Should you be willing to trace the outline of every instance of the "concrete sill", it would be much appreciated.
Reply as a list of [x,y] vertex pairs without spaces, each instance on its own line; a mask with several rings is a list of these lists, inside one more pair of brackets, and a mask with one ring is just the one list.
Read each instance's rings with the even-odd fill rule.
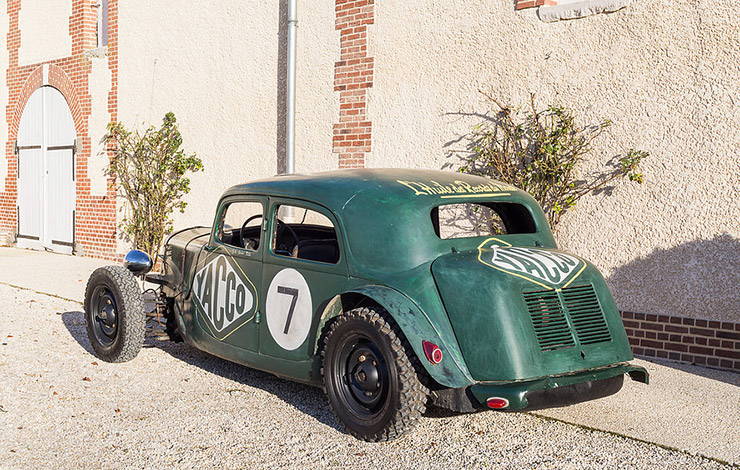
[[107,57],[108,53],[108,46],[104,46],[91,49],[84,52],[85,56],[89,59],[100,58]]
[[580,18],[600,13],[608,13],[617,11],[629,5],[633,0],[580,0],[582,1],[553,6],[541,6],[538,10],[539,19],[545,22],[553,22]]

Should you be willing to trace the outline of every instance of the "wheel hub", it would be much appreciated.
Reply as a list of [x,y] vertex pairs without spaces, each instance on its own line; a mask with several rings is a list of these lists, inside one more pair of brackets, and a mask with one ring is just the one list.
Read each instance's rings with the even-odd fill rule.
[[94,313],[94,319],[93,329],[97,340],[104,346],[112,344],[116,337],[118,322],[117,306],[113,294],[108,287],[100,286],[97,290],[96,294],[93,298],[95,303],[92,310]]
[[379,387],[379,374],[376,366],[372,365],[368,360],[355,366],[353,373],[354,383],[361,389],[366,392],[375,392]]
[[377,354],[373,349],[373,344],[361,344],[355,346],[347,356],[346,367],[346,381],[351,397],[363,408],[367,411],[371,411],[380,404],[384,395],[384,378],[385,372],[381,370],[384,365],[378,358]]

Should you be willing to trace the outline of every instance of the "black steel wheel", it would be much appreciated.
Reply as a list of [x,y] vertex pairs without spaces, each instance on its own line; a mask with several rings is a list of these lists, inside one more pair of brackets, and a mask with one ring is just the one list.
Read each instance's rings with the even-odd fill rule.
[[91,303],[92,327],[96,342],[105,347],[110,347],[115,341],[118,330],[118,311],[114,295],[110,288],[105,285],[97,285],[91,296]]
[[421,371],[414,355],[407,346],[395,326],[386,319],[387,313],[379,309],[361,308],[346,312],[334,321],[325,337],[323,352],[323,366],[322,370],[325,389],[331,408],[350,433],[358,438],[369,441],[387,441],[397,438],[413,426],[424,410],[428,392],[420,379]]
[[95,353],[102,359],[109,362],[124,362],[133,359],[138,353],[144,341],[145,323],[146,319],[141,291],[132,273],[123,267],[117,266],[107,266],[96,269],[89,278],[86,290],[84,307],[87,326],[88,337]]

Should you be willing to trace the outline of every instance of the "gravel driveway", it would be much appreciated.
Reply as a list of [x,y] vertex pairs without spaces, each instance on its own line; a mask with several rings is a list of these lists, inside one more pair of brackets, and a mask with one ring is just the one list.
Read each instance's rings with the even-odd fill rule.
[[428,412],[417,428],[402,440],[381,444],[361,443],[340,430],[320,390],[290,382],[200,353],[184,344],[151,341],[134,361],[124,364],[109,364],[96,359],[89,350],[80,304],[0,285],[0,468],[254,468],[507,468],[569,469],[636,468],[731,468],[718,462],[618,436],[524,414],[485,412],[472,415],[451,415],[441,409]]

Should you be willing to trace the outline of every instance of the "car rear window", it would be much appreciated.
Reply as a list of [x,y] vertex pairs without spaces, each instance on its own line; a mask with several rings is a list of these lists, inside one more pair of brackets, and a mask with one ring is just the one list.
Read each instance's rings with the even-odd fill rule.
[[436,234],[443,239],[467,238],[509,234],[536,233],[536,226],[531,214],[523,205],[514,203],[488,202],[466,202],[451,204],[441,205],[432,209],[431,216],[433,226]]

